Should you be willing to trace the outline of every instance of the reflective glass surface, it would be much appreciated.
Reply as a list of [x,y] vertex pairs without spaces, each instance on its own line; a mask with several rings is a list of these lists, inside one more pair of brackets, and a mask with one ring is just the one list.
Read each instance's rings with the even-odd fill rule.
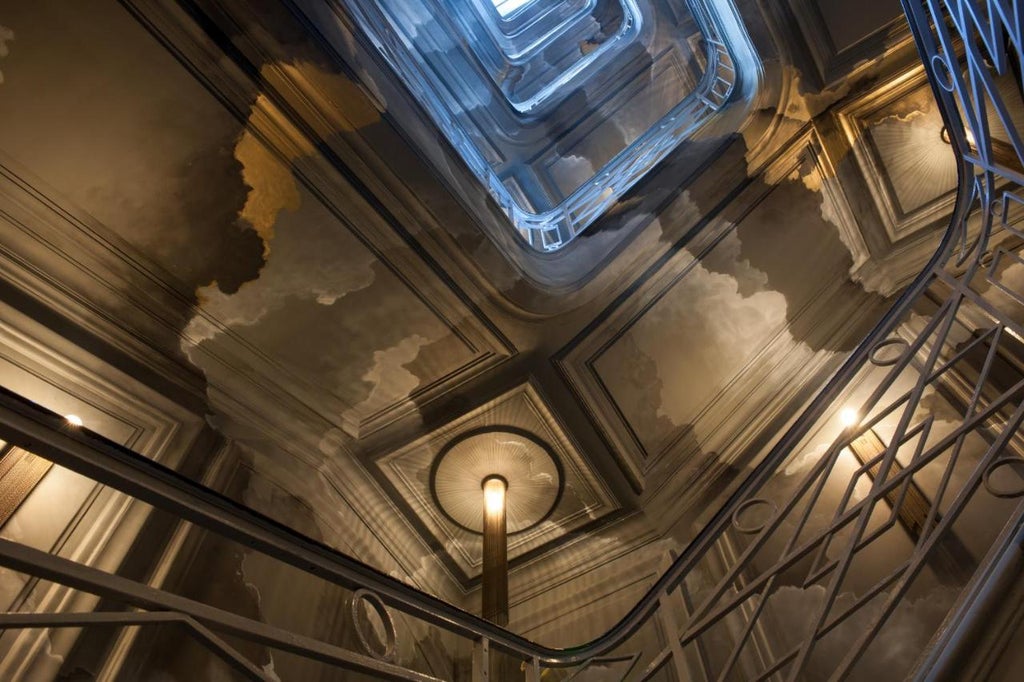
[[539,0],[491,0],[494,7],[497,10],[501,17],[506,17],[514,13],[524,6],[535,2],[539,2]]
[[719,27],[713,3],[700,0],[344,0],[356,20],[506,214],[527,243],[543,252],[560,248],[589,225],[670,152],[727,103],[737,83],[733,57]]

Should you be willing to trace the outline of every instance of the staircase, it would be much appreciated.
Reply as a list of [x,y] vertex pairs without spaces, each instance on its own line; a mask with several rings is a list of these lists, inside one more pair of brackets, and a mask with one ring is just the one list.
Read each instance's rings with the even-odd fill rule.
[[195,638],[242,679],[275,680],[274,674],[240,653],[237,642],[251,643],[331,666],[345,679],[699,680],[986,679],[999,669],[1008,638],[1021,625],[1014,605],[1024,600],[1011,586],[1020,570],[1024,518],[1024,302],[1024,143],[1012,113],[1021,110],[1024,7],[1018,0],[902,0],[959,162],[959,191],[952,221],[932,261],[745,481],[625,618],[596,640],[565,651],[541,646],[429,596],[270,520],[189,479],[89,432],[64,429],[63,419],[9,393],[0,394],[0,433],[4,440],[342,589],[352,612],[353,636],[345,645],[324,642],[14,542],[0,539],[0,565],[125,605],[125,610],[0,614],[0,628],[175,627]]

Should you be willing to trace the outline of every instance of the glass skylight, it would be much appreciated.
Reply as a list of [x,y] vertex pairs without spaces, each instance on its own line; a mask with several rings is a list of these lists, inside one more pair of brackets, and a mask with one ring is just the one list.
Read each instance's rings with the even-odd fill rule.
[[495,8],[502,17],[507,17],[515,12],[519,9],[533,2],[537,2],[540,0],[491,0]]
[[355,19],[511,221],[513,228],[533,247],[545,252],[563,247],[601,215],[652,168],[731,100],[737,80],[733,56],[714,5],[730,5],[728,0],[642,0],[345,0]]

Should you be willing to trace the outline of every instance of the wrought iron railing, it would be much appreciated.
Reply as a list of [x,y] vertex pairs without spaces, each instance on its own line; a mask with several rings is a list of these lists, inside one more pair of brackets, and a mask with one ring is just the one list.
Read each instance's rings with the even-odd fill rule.
[[1018,131],[1024,108],[1021,95],[1022,5],[1016,0],[903,0],[960,165],[960,189],[951,224],[933,261],[775,446],[640,602],[604,636],[566,651],[538,645],[399,582],[117,445],[83,431],[62,429],[62,418],[7,393],[0,394],[0,437],[317,578],[351,591],[352,603],[373,609],[384,623],[382,642],[358,633],[361,652],[294,633],[7,540],[0,540],[0,565],[126,604],[127,612],[0,614],[2,629],[179,624],[248,679],[274,679],[220,638],[224,634],[378,679],[437,679],[437,670],[415,669],[397,653],[391,609],[450,638],[451,657],[474,655],[474,676],[483,680],[493,673],[529,680],[552,679],[885,679],[939,676],[963,662],[967,631],[979,627],[979,610],[1019,545],[1024,519],[1024,441],[1018,431],[1024,412],[1024,234],[1017,224],[1024,213],[1024,148]]

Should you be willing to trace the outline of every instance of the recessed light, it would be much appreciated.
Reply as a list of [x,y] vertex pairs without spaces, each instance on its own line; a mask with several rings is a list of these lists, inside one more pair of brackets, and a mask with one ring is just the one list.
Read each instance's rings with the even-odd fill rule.
[[84,422],[83,422],[82,418],[77,415],[73,414],[68,414],[63,417],[70,424],[77,427],[83,426]]

